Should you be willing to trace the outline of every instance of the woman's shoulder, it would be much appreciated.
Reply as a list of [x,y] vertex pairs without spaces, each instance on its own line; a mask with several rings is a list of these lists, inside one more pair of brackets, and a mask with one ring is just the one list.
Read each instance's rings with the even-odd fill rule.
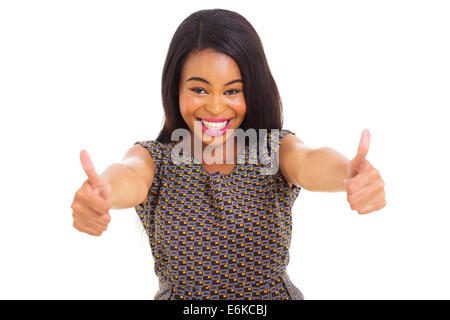
[[281,145],[282,142],[296,140],[294,141],[300,140],[295,134],[294,132],[288,129],[272,129],[267,131],[267,137],[270,142],[271,146],[277,148],[277,145]]
[[171,156],[171,152],[173,148],[173,143],[163,143],[159,141],[155,140],[141,140],[134,143],[135,148],[138,144],[142,147],[144,152],[146,151],[150,156],[156,166],[156,170],[158,171],[164,167],[166,167],[170,162]]
[[171,153],[170,152],[174,145],[172,142],[167,143],[163,143],[159,141],[155,140],[142,140],[134,142],[134,145],[139,145],[146,149],[152,154],[160,156],[167,156],[167,153]]
[[291,135],[295,136],[295,133],[292,131],[288,129],[281,129],[280,128],[279,133],[280,140],[286,136]]
[[[291,130],[282,128],[283,129],[264,129],[263,134],[264,132],[266,133],[262,135],[271,138],[280,138],[280,140],[284,137],[290,134],[294,135],[296,134],[292,131]],[[260,135],[261,137],[261,132]]]

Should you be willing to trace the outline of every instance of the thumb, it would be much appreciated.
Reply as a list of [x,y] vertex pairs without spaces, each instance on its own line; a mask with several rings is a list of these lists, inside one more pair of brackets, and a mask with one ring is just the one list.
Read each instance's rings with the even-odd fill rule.
[[87,151],[83,149],[80,153],[80,161],[84,171],[86,173],[89,182],[93,189],[104,199],[108,199],[111,194],[111,186],[102,176],[98,175]]
[[368,129],[364,129],[362,133],[358,147],[358,150],[356,156],[352,159],[350,163],[349,174],[349,178],[351,178],[358,174],[358,172],[359,172],[363,169],[366,162],[366,157],[368,153],[370,144],[370,133]]
[[80,153],[80,161],[84,171],[85,172],[92,187],[94,187],[99,184],[100,180],[93,163],[87,151],[83,149]]

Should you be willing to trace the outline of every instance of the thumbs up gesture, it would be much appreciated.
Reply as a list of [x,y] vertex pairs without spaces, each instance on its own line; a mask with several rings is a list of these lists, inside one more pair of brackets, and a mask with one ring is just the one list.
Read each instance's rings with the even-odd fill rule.
[[84,232],[94,236],[99,236],[106,230],[111,218],[108,210],[111,208],[111,186],[107,180],[97,173],[87,151],[82,150],[80,154],[80,159],[82,167],[87,176],[87,179],[77,191],[71,206],[73,211],[72,215],[74,220],[73,224],[74,228],[81,232]]
[[370,132],[365,128],[361,136],[356,156],[349,163],[347,178],[344,183],[346,188],[347,198],[352,210],[357,210],[359,214],[366,214],[383,208],[386,204],[384,188],[385,184],[378,170],[374,168],[366,158],[370,144]]

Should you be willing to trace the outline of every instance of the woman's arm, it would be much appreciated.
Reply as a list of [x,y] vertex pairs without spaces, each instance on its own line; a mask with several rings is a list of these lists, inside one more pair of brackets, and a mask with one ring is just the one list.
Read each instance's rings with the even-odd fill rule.
[[299,138],[292,134],[289,134],[284,137],[280,146],[280,158],[279,160],[281,172],[288,182],[296,185],[308,190],[313,191],[332,192],[345,191],[344,181],[347,177],[350,160],[332,148],[326,147],[314,149],[306,146]]
[[133,207],[146,201],[153,179],[156,168],[154,162],[149,153],[144,147],[137,144],[128,150],[123,158],[121,163],[115,163],[109,166],[101,175],[108,180],[112,187],[111,199],[112,209],[121,209]]
[[359,214],[364,214],[379,210],[386,206],[385,192],[384,190],[385,184],[379,172],[366,158],[369,149],[370,141],[370,133],[366,128],[361,136],[356,156],[351,161],[338,152],[331,148],[327,147],[312,149],[304,146],[303,142],[292,134],[288,134],[281,142],[279,160],[281,172],[289,182],[311,191],[316,191],[331,192],[342,191],[347,192],[347,199],[352,210],[357,210]]

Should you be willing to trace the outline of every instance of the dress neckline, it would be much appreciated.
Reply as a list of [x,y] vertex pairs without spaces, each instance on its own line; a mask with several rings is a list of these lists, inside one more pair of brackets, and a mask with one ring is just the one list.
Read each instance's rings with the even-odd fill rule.
[[[246,149],[248,148],[245,144],[239,152],[237,158],[236,162],[232,170],[227,173],[223,173],[219,171],[214,171],[210,172],[206,170],[200,162],[191,154],[189,150],[185,150],[185,154],[183,159],[187,160],[195,166],[198,166],[200,171],[211,178],[214,177],[223,177],[225,178],[230,177],[238,173],[239,171],[245,163],[246,157],[244,157],[247,153]],[[174,140],[171,144],[171,150],[178,144]]]

